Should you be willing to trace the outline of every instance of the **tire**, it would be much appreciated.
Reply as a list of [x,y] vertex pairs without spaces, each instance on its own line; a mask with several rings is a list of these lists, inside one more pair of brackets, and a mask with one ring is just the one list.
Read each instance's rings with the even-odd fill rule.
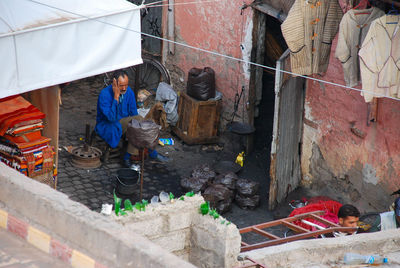
[[[165,66],[155,59],[145,55],[141,57],[143,58],[143,63],[138,65],[128,67],[124,69],[128,74],[129,80],[129,86],[137,93],[136,91],[142,89],[153,90],[155,91],[157,87],[160,82],[165,82],[170,84],[170,76]],[[112,72],[104,73],[103,80],[105,87],[111,84],[112,78]],[[137,85],[134,84],[137,80]]]

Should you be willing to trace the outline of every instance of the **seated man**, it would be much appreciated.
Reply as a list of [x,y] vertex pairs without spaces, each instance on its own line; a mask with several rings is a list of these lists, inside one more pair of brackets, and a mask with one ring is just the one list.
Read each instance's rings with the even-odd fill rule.
[[378,216],[372,226],[368,231],[369,232],[377,232],[377,231],[393,229],[400,228],[400,197],[398,197],[394,202],[391,207],[391,211],[381,213],[380,212],[379,217]]
[[[97,105],[97,114],[95,131],[112,149],[117,147],[122,136],[127,130],[128,124],[134,117],[138,115],[134,91],[128,86],[129,80],[127,73],[123,70],[114,71],[112,85],[105,88],[100,92]],[[123,159],[123,165],[130,168],[132,164],[130,160],[132,154],[137,156],[139,152],[132,144],[128,143],[127,149]],[[169,158],[158,154],[156,150],[149,150],[149,156],[163,162],[169,161]]]
[[[99,95],[97,106],[97,114],[95,132],[112,148],[116,148],[122,136],[122,134],[126,132],[128,124],[133,118],[133,116],[138,115],[136,104],[135,96],[133,91],[128,84],[129,81],[127,73],[123,70],[118,70],[113,73],[112,84],[102,90]],[[127,151],[124,157],[124,165],[130,165],[130,158],[131,154],[137,154],[137,149],[128,143]]]
[[396,222],[396,227],[399,228],[400,228],[400,197],[399,197],[395,200],[394,205],[394,210]]

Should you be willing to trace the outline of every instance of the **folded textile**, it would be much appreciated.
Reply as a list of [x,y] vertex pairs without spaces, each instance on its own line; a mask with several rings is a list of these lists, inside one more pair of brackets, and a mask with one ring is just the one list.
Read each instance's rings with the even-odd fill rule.
[[17,95],[1,99],[0,100],[0,135],[4,135],[9,128],[13,128],[15,125],[20,124],[25,121],[32,120],[43,119],[46,115],[40,111],[34,106],[21,96]]
[[22,150],[25,149],[29,150],[29,147],[33,147],[34,146],[48,144],[51,140],[52,139],[42,136],[38,139],[26,142],[17,142],[11,141],[14,142],[17,147]]
[[4,135],[5,138],[15,143],[27,143],[36,141],[41,139],[42,138],[40,130],[35,130],[33,131],[32,131],[15,135],[11,135],[7,134]]
[[21,133],[25,133],[29,132],[33,130],[42,130],[44,127],[43,123],[40,119],[40,122],[32,124],[29,124],[22,126],[11,128],[9,128],[6,132],[6,134],[13,135],[17,135]]
[[46,145],[46,148],[36,152],[27,154],[22,156],[11,155],[4,152],[0,152],[0,161],[5,163],[11,167],[19,171],[27,176],[32,177],[47,173],[53,170],[54,152],[51,146]]

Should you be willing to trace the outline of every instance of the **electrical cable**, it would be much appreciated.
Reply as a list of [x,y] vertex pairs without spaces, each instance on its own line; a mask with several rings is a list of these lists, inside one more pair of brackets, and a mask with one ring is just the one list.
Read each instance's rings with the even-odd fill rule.
[[[26,0],[34,3],[52,8],[60,11],[91,20],[97,21],[104,24],[131,32],[154,38],[163,41],[172,43],[181,46],[213,55],[218,56],[251,65],[258,67],[292,75],[298,77],[318,82],[351,90],[356,91],[362,93],[367,93],[373,95],[377,97],[381,97],[391,99],[396,101],[400,101],[400,99],[393,97],[377,93],[372,91],[350,87],[337,83],[311,77],[304,75],[298,74],[288,71],[283,70],[279,70],[274,67],[269,66],[260,64],[231,56],[197,47],[160,37],[146,33],[138,31],[114,24],[104,21],[103,21],[98,18],[93,18],[56,7],[33,0]],[[139,6],[139,8],[145,8],[145,6]]]
[[[148,8],[156,7],[171,6],[185,5],[192,4],[201,4],[205,3],[220,2],[220,0],[210,0],[206,1],[198,1],[188,2],[176,3],[172,5],[168,4],[156,5],[150,5],[152,4],[145,5],[147,9]],[[162,2],[166,2],[164,1],[159,1]],[[148,6],[149,5],[151,6]]]

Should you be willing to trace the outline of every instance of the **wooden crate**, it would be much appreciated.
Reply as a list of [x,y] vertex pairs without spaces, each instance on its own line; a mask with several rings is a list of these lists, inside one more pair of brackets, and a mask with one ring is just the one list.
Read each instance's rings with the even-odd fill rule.
[[218,141],[218,136],[217,136],[221,107],[221,100],[217,100],[199,101],[187,95],[187,94],[183,92],[180,96],[178,108],[179,118],[176,127],[172,129],[186,144],[199,144],[214,143]]

